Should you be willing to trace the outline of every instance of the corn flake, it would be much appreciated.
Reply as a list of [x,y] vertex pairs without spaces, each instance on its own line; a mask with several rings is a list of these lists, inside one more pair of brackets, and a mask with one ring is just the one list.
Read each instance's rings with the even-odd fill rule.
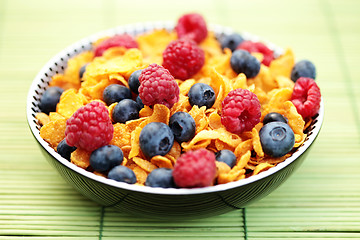
[[90,158],[91,152],[86,151],[80,148],[78,148],[73,152],[71,154],[71,158],[70,156],[71,162],[80,167],[84,169],[88,168],[90,165]]

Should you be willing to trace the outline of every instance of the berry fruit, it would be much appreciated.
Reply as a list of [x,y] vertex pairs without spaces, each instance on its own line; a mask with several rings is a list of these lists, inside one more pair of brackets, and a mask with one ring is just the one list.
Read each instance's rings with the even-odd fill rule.
[[66,140],[69,146],[74,146],[85,150],[91,152],[98,148],[106,145],[112,140],[114,131],[112,123],[109,116],[109,113],[106,107],[102,102],[97,101],[93,101],[80,108],[67,120],[66,124],[66,128],[65,132]]
[[94,53],[95,57],[102,56],[104,52],[108,49],[112,47],[123,47],[128,49],[133,48],[138,48],[138,44],[137,43],[133,37],[127,34],[123,34],[121,35],[116,35],[107,39],[106,39],[96,46]]
[[298,62],[294,65],[294,66],[291,73],[291,80],[295,82],[296,82],[298,78],[303,77],[305,77],[315,79],[316,77],[316,70],[315,66],[311,61],[307,60],[302,60]]
[[137,182],[137,179],[135,174],[131,169],[121,165],[120,165],[111,169],[108,174],[108,178],[119,182],[123,182],[131,184],[133,184]]
[[56,151],[64,158],[70,161],[71,153],[75,151],[77,149],[76,147],[72,147],[67,144],[65,139],[63,139],[57,146]]
[[103,94],[103,100],[109,107],[112,103],[119,102],[124,99],[131,99],[132,96],[131,93],[130,89],[122,85],[118,84],[111,84],[104,89]]
[[124,99],[119,102],[114,108],[112,112],[112,118],[115,123],[125,123],[130,120],[138,119],[139,117],[139,105],[134,101],[130,99]]
[[253,56],[248,52],[244,50],[237,50],[232,53],[232,55],[230,61],[231,68],[238,74],[240,73],[244,73],[245,74],[247,78],[252,78],[258,75],[258,74],[260,70],[260,62]]
[[82,79],[84,74],[86,70],[86,68],[88,64],[84,64],[79,70],[79,75],[80,81]]
[[247,51],[250,53],[257,52],[263,54],[263,58],[262,63],[267,66],[269,66],[271,62],[274,58],[273,51],[270,49],[264,44],[260,42],[244,41],[236,48],[238,49],[242,49]]
[[173,171],[173,175],[175,183],[178,187],[189,188],[212,186],[217,171],[216,169],[215,158],[215,154],[212,152],[203,148],[196,150],[187,152],[182,154],[177,160],[174,167]]
[[221,123],[225,126],[227,130],[234,133],[239,134],[245,131],[250,131],[254,126],[260,122],[261,112],[260,110],[261,106],[258,97],[253,93],[248,90],[239,88],[231,91],[229,93],[224,99],[222,103],[222,108]]
[[139,91],[139,95],[142,101],[145,105],[151,106],[155,104],[162,104],[170,108],[179,100],[179,94],[180,92],[178,84],[168,70],[163,67],[156,64],[151,64],[143,70],[139,77],[140,84]]
[[140,87],[139,77],[142,71],[142,69],[138,70],[137,70],[133,72],[130,76],[128,80],[128,82],[130,89],[133,93],[137,94],[139,93],[138,91],[139,85]]
[[298,112],[304,119],[308,117],[312,117],[318,113],[320,106],[321,98],[321,94],[320,89],[314,80],[310,78],[300,77],[295,83],[291,99],[292,102],[295,106]]
[[169,126],[164,123],[160,122],[151,122],[144,127],[141,131],[139,138],[139,144],[142,151],[146,157],[150,158],[157,155],[161,155],[163,156],[167,154],[171,149],[173,145],[174,141],[174,136]]
[[236,158],[235,154],[231,151],[226,149],[223,149],[216,153],[216,159],[217,161],[226,163],[230,168],[233,168],[236,163],[237,158]]
[[270,122],[280,122],[287,123],[287,119],[281,114],[276,112],[271,112],[269,113],[264,117],[263,122],[264,125]]
[[221,44],[222,49],[229,48],[233,53],[239,45],[240,43],[244,41],[243,37],[239,34],[238,33],[235,33],[228,35],[222,39]]
[[280,157],[285,155],[292,150],[295,142],[295,138],[294,133],[287,123],[280,122],[272,122],[265,125],[260,129],[259,133],[261,145],[263,149],[264,153],[265,153],[273,157]]
[[90,164],[91,166],[95,171],[104,172],[109,170],[116,166],[121,164],[123,160],[123,153],[121,149],[117,146],[113,145],[108,145],[101,147],[92,152],[90,156]]
[[163,53],[163,66],[170,71],[173,76],[178,79],[185,80],[191,77],[201,69],[204,64],[205,59],[205,55],[203,50],[199,47],[193,41],[185,39],[180,39],[172,42],[166,48]]
[[138,105],[139,112],[143,107],[144,109],[144,105],[139,95],[135,98],[137,99],[135,100]]
[[216,98],[215,92],[212,87],[207,84],[203,83],[195,83],[190,89],[188,93],[189,101],[190,105],[192,106],[197,105],[199,108],[203,106],[206,106],[206,108],[211,108],[215,102]]
[[190,39],[198,43],[199,43],[204,40],[207,36],[208,32],[206,24],[206,22],[203,17],[199,14],[195,13],[190,13],[192,14],[186,14],[179,18],[176,26],[175,29],[179,38],[185,38]]
[[172,174],[173,170],[168,168],[157,168],[150,172],[146,179],[145,186],[155,187],[168,188],[175,188],[175,185],[174,180]]
[[62,94],[64,90],[62,88],[58,87],[49,87],[43,94],[40,100],[40,102],[39,107],[42,112],[48,114],[51,112],[55,112],[56,110],[57,103],[59,102],[61,94]]
[[169,122],[169,126],[172,131],[174,135],[175,140],[179,142],[179,143],[184,142],[186,142],[193,138],[195,134],[196,126],[195,120],[193,118],[189,113],[185,112],[175,112],[170,118]]

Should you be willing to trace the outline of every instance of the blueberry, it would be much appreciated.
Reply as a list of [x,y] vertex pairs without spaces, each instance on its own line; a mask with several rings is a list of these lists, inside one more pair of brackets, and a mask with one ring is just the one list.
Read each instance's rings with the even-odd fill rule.
[[42,112],[48,114],[51,112],[55,112],[56,110],[57,103],[59,102],[61,94],[62,94],[64,90],[62,88],[58,87],[49,87],[43,94],[40,101],[39,107]]
[[264,125],[270,122],[280,122],[287,123],[287,119],[282,115],[279,113],[275,112],[271,112],[269,113],[264,117],[263,122]]
[[139,138],[139,144],[142,151],[146,157],[150,158],[157,155],[165,155],[169,152],[173,145],[174,141],[174,136],[169,126],[164,123],[160,122],[151,122],[144,127],[141,131]]
[[77,149],[76,147],[72,147],[67,144],[65,139],[63,139],[58,145],[56,150],[57,150],[58,153],[64,158],[70,161],[70,157],[72,152],[73,152]]
[[240,49],[233,52],[230,61],[231,68],[238,74],[240,73],[244,73],[245,74],[247,78],[252,78],[258,75],[258,74],[260,70],[260,62],[253,56],[248,52]]
[[267,154],[273,157],[279,157],[283,156],[292,150],[294,145],[295,141],[294,133],[287,123],[280,122],[270,122],[262,127],[259,132],[260,140],[263,151]]
[[149,173],[149,174],[146,179],[145,186],[155,187],[168,188],[175,188],[175,185],[174,180],[172,174],[172,169],[166,168],[158,168]]
[[142,71],[142,69],[135,71],[130,75],[130,76],[128,80],[128,83],[131,91],[136,94],[139,94],[138,89],[140,85],[139,78],[140,75]]
[[215,102],[216,96],[214,91],[212,87],[207,84],[203,83],[195,83],[190,89],[188,94],[189,100],[189,102],[191,106],[196,105],[198,105],[199,108],[203,106],[206,106],[206,108],[211,108]]
[[136,103],[138,104],[139,110],[140,111],[143,107],[144,109],[144,105],[139,95],[136,97]]
[[111,179],[115,180],[119,182],[123,182],[131,184],[133,184],[137,182],[136,176],[134,172],[129,168],[121,165],[118,165],[110,170],[108,174],[108,178]]
[[217,161],[226,163],[230,168],[233,168],[235,166],[236,162],[237,159],[235,155],[232,151],[225,149],[223,149],[216,153],[216,159]]
[[87,64],[89,63],[85,64],[80,68],[79,73],[79,77],[81,81],[82,78],[84,73],[85,73],[87,65],[89,65]]
[[302,60],[298,62],[294,65],[294,66],[291,73],[291,80],[295,82],[296,82],[297,79],[301,77],[306,77],[314,79],[316,78],[316,70],[315,66],[311,61],[307,60]]
[[238,33],[234,33],[229,35],[228,35],[223,38],[221,42],[221,45],[222,49],[227,48],[228,48],[233,52],[234,52],[240,43],[244,41],[243,37],[239,34]]
[[121,100],[114,108],[112,112],[112,118],[115,123],[119,122],[120,123],[124,123],[127,121],[140,118],[139,117],[139,105],[134,101],[130,99],[123,99],[125,100]]
[[103,99],[108,106],[112,104],[112,103],[119,102],[124,99],[131,99],[132,97],[130,89],[122,85],[116,84],[111,84],[104,89],[103,94]]
[[188,141],[194,137],[196,128],[196,124],[195,121],[191,115],[186,112],[175,112],[170,118],[169,122],[169,126],[172,131],[174,135],[175,140],[179,142],[179,143]]
[[117,146],[113,145],[108,145],[101,147],[92,152],[90,156],[90,164],[94,170],[101,172],[103,172],[107,171],[116,166],[121,164],[123,160],[123,153],[121,149]]

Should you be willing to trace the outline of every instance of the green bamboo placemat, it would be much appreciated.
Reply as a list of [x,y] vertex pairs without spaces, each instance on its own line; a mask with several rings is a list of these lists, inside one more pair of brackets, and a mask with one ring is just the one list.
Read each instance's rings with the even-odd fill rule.
[[[44,1],[0,0],[0,203],[0,239],[223,239],[360,239],[360,109],[359,55],[360,19],[358,13],[360,2],[355,0],[343,1],[338,0],[272,1],[238,1],[234,0],[210,1],[142,1],[138,0],[128,1]],[[316,64],[318,73],[317,80],[325,100],[325,122],[319,137],[307,159],[292,177],[277,190],[262,200],[244,209],[235,211],[221,216],[197,220],[168,222],[139,218],[116,212],[112,209],[104,208],[86,199],[70,187],[48,164],[41,154],[28,129],[25,117],[26,94],[33,78],[45,62],[56,53],[73,42],[97,31],[128,23],[161,20],[174,20],[183,13],[194,11],[202,13],[209,22],[230,26],[236,30],[252,32],[281,46],[292,47],[298,59],[308,58]]]

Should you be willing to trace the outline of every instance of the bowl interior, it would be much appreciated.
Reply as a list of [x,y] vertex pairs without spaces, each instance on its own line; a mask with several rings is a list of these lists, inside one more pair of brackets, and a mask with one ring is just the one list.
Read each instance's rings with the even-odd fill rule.
[[[62,73],[65,69],[69,59],[83,51],[92,49],[92,43],[101,37],[125,33],[135,36],[139,34],[147,32],[154,29],[166,29],[171,31],[175,25],[171,22],[153,22],[151,23],[143,23],[123,26],[108,30],[92,35],[77,42],[63,50],[47,62],[34,79],[28,93],[27,104],[27,118],[30,129],[33,135],[42,147],[46,151],[57,161],[66,167],[80,174],[85,177],[117,188],[146,193],[174,195],[182,195],[208,193],[227,190],[255,182],[279,171],[289,165],[305,152],[315,140],[318,135],[323,122],[324,110],[323,99],[321,105],[318,115],[314,117],[314,120],[309,130],[306,140],[296,151],[292,156],[276,166],[258,174],[239,181],[209,187],[189,189],[170,189],[154,188],[127,184],[127,183],[118,182],[98,176],[75,165],[63,158],[40,137],[40,126],[35,117],[39,111],[39,104],[41,96],[47,88],[51,79],[55,74]],[[215,32],[217,38],[220,39],[233,32],[230,28],[217,25],[210,25],[210,29]],[[269,42],[263,41],[274,51],[275,55],[281,55],[282,49]],[[257,41],[261,39],[248,33],[241,33],[245,39]]]

